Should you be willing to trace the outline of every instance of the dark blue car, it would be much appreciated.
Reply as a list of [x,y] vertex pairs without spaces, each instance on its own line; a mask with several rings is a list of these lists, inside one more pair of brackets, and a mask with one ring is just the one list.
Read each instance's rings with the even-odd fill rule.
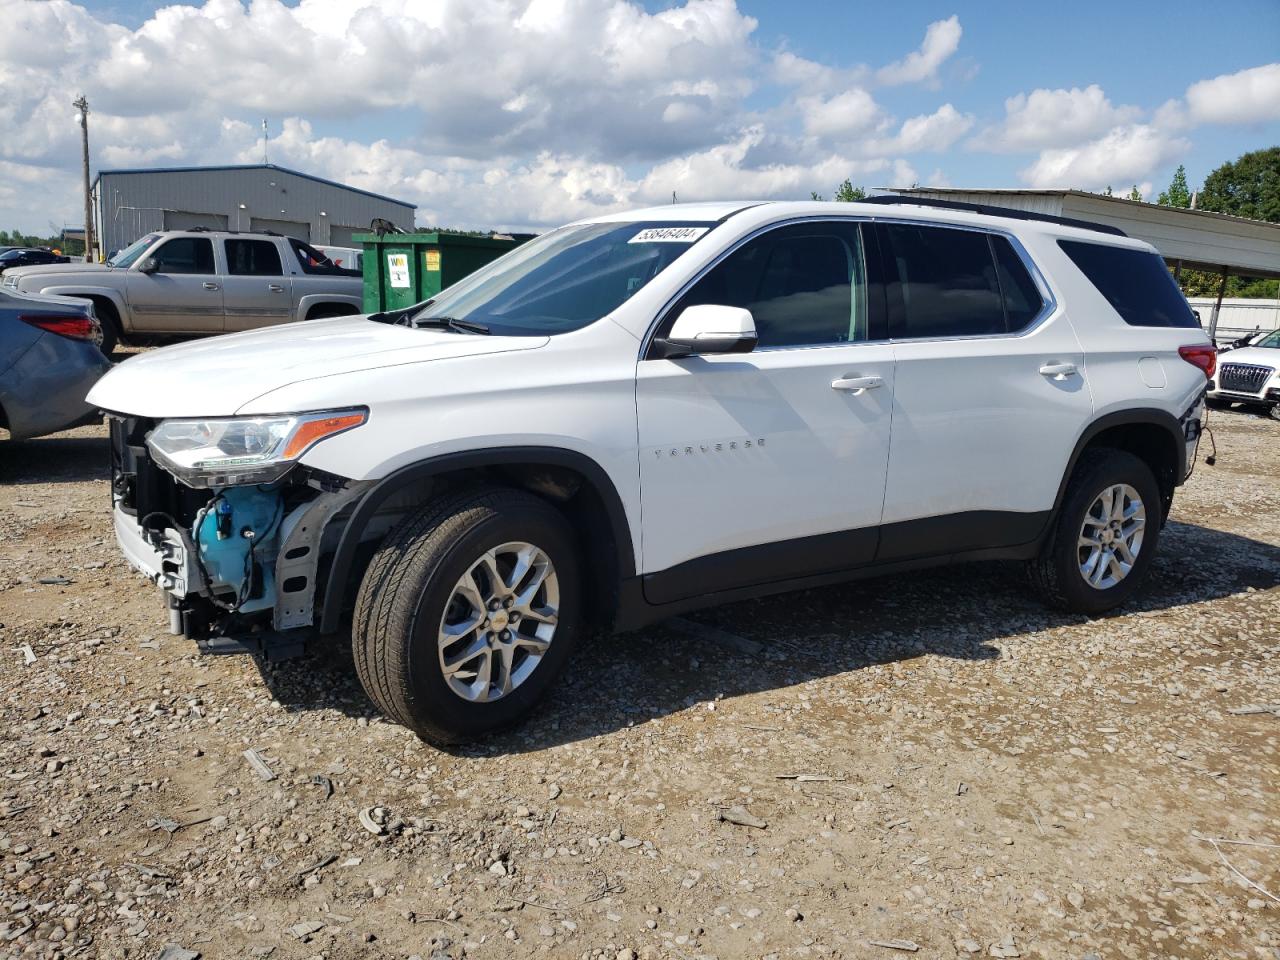
[[7,428],[12,439],[25,439],[56,432],[94,420],[97,412],[84,401],[88,390],[112,366],[99,349],[102,333],[90,302],[61,297],[33,296],[0,290],[0,428]]

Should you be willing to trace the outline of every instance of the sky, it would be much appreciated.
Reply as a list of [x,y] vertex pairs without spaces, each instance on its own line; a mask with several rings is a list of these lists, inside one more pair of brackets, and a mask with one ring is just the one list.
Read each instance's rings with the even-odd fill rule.
[[686,200],[829,197],[846,177],[864,188],[922,185],[1138,190],[1152,200],[1182,163],[1194,190],[1214,167],[1247,151],[1280,144],[1280,2],[1094,2],[868,3],[803,0],[214,0],[194,5],[56,0],[0,0],[0,228],[42,233],[82,222],[79,128],[71,101],[82,91],[90,101],[91,170],[256,162],[269,161],[418,204],[419,225],[534,230],[608,211]]

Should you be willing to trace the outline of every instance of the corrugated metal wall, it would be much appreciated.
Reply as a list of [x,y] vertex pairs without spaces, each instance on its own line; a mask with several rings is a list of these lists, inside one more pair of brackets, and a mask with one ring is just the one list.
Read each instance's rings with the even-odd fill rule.
[[413,207],[356,191],[342,186],[320,182],[274,166],[196,170],[156,170],[133,172],[103,172],[98,180],[96,209],[101,252],[106,254],[123,248],[147,232],[164,229],[167,214],[169,222],[203,222],[200,218],[224,218],[229,229],[249,231],[254,219],[292,222],[307,225],[310,243],[329,244],[332,225],[342,237],[366,229],[373,218],[383,218],[407,230],[413,227]]
[[[1239,334],[1257,329],[1272,330],[1280,327],[1280,300],[1265,299],[1224,298],[1218,320],[1218,331],[1220,339],[1229,334]],[[1199,312],[1202,322],[1207,325],[1215,303],[1215,297],[1192,297],[1187,299],[1192,308]]]
[[911,195],[942,200],[999,206],[1047,215],[1063,216],[1063,201],[1061,196],[1029,193],[981,191],[968,191],[952,188],[933,190],[926,188],[915,188],[910,191]]

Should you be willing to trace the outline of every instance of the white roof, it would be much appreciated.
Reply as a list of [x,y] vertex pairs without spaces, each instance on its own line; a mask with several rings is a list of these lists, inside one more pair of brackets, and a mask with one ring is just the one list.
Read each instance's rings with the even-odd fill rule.
[[908,196],[902,204],[894,204],[824,201],[733,201],[674,204],[601,215],[583,219],[580,223],[676,222],[685,221],[713,223],[734,215],[734,224],[760,225],[796,217],[817,217],[838,214],[883,220],[902,219],[994,227],[1017,233],[1040,232],[1133,248],[1146,248],[1142,239],[1084,229],[1067,224],[912,204]]

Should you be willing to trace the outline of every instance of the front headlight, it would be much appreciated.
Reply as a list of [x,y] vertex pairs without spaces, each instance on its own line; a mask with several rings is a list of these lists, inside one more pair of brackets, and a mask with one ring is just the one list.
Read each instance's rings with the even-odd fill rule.
[[369,417],[366,409],[355,409],[291,415],[202,419],[175,419],[162,421],[147,438],[148,447],[157,461],[183,483],[198,488],[270,483],[282,477],[303,453],[322,440],[362,425]]

